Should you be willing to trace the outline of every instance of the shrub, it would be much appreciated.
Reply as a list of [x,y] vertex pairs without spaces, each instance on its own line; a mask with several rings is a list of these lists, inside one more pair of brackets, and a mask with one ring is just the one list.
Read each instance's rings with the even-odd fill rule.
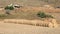
[[12,6],[7,6],[6,5],[5,10],[14,10],[14,7]]
[[14,10],[14,7],[12,6],[7,6],[5,7],[6,13],[7,14],[9,15],[10,14],[10,10]]
[[43,12],[38,12],[38,15],[37,13],[38,17],[45,18],[46,16],[47,15]]
[[37,16],[43,18],[53,18],[53,16],[40,11],[40,12],[37,13]]

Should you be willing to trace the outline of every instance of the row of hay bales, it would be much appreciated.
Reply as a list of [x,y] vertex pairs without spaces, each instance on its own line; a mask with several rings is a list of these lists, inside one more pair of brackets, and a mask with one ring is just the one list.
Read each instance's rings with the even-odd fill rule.
[[46,19],[42,21],[43,20],[32,20],[20,19],[4,19],[4,23],[11,23],[22,24],[32,25],[37,26],[49,27],[57,27],[58,25],[55,19]]

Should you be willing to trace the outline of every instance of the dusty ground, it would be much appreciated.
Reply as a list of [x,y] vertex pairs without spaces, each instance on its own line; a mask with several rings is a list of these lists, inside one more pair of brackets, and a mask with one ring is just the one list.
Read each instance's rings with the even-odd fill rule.
[[43,27],[35,26],[28,25],[18,24],[6,23],[2,23],[1,21],[0,26],[0,34],[60,34],[60,27],[54,28]]

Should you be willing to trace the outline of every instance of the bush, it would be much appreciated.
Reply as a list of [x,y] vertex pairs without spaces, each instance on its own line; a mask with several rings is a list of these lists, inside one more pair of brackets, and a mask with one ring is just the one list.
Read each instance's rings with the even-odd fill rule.
[[37,16],[43,18],[53,18],[53,16],[51,15],[49,15],[45,13],[40,11],[40,12],[37,13]]
[[14,7],[12,6],[7,6],[5,7],[6,13],[7,14],[9,15],[10,14],[10,10],[14,10]]
[[38,15],[37,13],[38,17],[45,18],[46,16],[47,15],[43,12],[38,12]]
[[12,6],[7,6],[6,5],[5,10],[14,10],[14,7]]

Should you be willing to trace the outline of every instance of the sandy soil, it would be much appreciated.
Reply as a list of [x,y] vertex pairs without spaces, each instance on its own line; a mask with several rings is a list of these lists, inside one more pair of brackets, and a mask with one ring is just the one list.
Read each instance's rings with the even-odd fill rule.
[[51,28],[45,27],[35,26],[27,25],[19,24],[7,23],[2,23],[1,21],[0,26],[0,34],[60,34],[60,27],[55,28]]

